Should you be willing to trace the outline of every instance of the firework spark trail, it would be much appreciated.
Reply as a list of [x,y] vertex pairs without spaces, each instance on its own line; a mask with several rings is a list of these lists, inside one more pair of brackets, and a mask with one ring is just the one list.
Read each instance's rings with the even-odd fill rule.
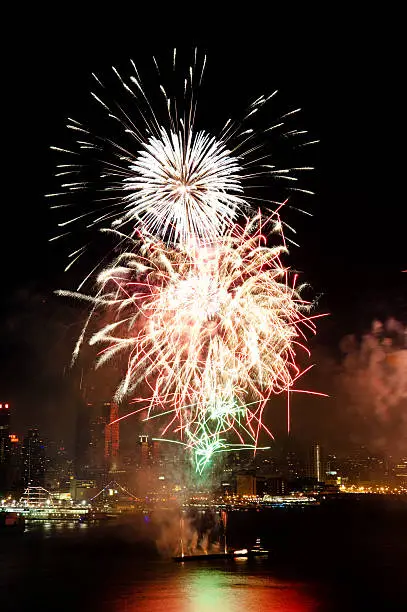
[[[288,391],[301,373],[295,361],[298,349],[307,350],[303,343],[306,331],[315,332],[314,317],[309,314],[310,304],[301,298],[301,287],[296,287],[296,275],[290,275],[280,259],[286,248],[282,245],[267,248],[263,232],[266,223],[259,214],[243,227],[236,226],[214,244],[188,250],[170,248],[159,242],[141,238],[132,251],[121,254],[113,265],[102,272],[98,277],[99,291],[95,297],[68,292],[61,293],[92,301],[95,308],[107,308],[112,322],[100,329],[90,337],[90,344],[104,344],[98,360],[99,366],[122,354],[127,356],[128,368],[116,394],[118,400],[135,393],[141,382],[146,379],[151,389],[147,418],[170,409],[171,419],[163,434],[170,428],[191,442],[198,439],[201,431],[208,447],[220,450],[221,434],[234,430],[242,443],[247,433],[255,446],[262,426],[262,414],[269,395]],[[274,231],[281,232],[281,224],[277,213],[267,221]],[[208,426],[211,420],[216,422],[213,429]]]
[[[295,231],[280,219],[279,211],[286,201],[275,195],[273,200],[257,197],[266,177],[279,181],[290,192],[313,193],[297,184],[299,173],[313,169],[308,166],[288,167],[277,165],[259,137],[274,134],[293,141],[297,149],[314,143],[304,130],[294,129],[290,122],[300,109],[287,112],[258,134],[251,121],[276,94],[262,95],[251,103],[240,122],[228,119],[217,136],[196,127],[197,92],[202,82],[207,57],[200,61],[195,49],[194,60],[183,79],[181,99],[161,83],[161,72],[154,57],[165,114],[156,111],[156,106],[149,99],[134,61],[130,77],[124,80],[114,66],[113,74],[121,89],[123,102],[109,102],[109,88],[94,74],[97,91],[91,94],[104,115],[106,129],[103,137],[79,122],[70,118],[67,126],[75,138],[69,147],[51,147],[69,160],[58,165],[56,175],[61,187],[50,195],[62,211],[75,206],[75,212],[58,224],[61,230],[52,240],[69,236],[72,230],[98,228],[118,238],[121,254],[97,276],[97,293],[91,295],[62,291],[58,293],[89,301],[92,307],[73,354],[75,360],[84,341],[103,347],[96,362],[98,366],[124,355],[129,365],[115,395],[118,400],[135,394],[142,383],[149,388],[146,419],[169,416],[161,435],[173,434],[179,443],[194,451],[196,470],[201,473],[212,455],[236,448],[257,448],[261,429],[272,435],[261,419],[270,395],[290,391],[302,373],[296,362],[297,350],[305,350],[306,331],[316,331],[308,302],[302,300],[296,277],[281,262],[287,246],[282,227]],[[282,237],[279,246],[267,247],[262,227],[266,225]],[[106,311],[110,322],[93,333],[88,333],[99,310]],[[87,238],[84,244],[72,251],[66,271],[84,255],[90,242]],[[110,258],[108,253],[79,284],[78,292]],[[265,222],[251,208],[260,204],[272,214]],[[174,49],[171,71],[176,81],[177,54]],[[98,193],[90,206],[88,192]],[[248,214],[244,227],[236,222]]]
[[[200,475],[209,463],[214,455],[231,451],[252,450],[264,450],[270,447],[259,447],[255,438],[245,426],[244,421],[247,410],[247,406],[228,405],[224,404],[221,409],[214,411],[205,407],[198,413],[193,422],[189,422],[183,428],[183,435],[181,440],[160,438],[158,440],[180,444],[193,453],[195,469]],[[230,443],[231,432],[237,438],[239,442]],[[176,428],[173,433],[179,433]]]
[[[133,228],[135,224],[147,234],[183,246],[202,240],[212,242],[232,227],[241,213],[247,213],[259,200],[255,192],[249,195],[249,188],[258,187],[267,177],[285,184],[288,192],[312,193],[297,184],[299,173],[313,169],[307,166],[278,167],[260,139],[268,134],[278,135],[284,140],[291,139],[297,149],[317,141],[309,141],[306,130],[290,129],[290,123],[300,109],[286,113],[260,133],[246,125],[277,93],[259,96],[249,107],[241,121],[228,120],[217,136],[196,128],[195,119],[198,88],[201,84],[206,58],[200,62],[196,52],[193,65],[189,68],[181,97],[169,95],[161,83],[159,90],[165,109],[164,113],[156,113],[148,97],[138,71],[132,61],[132,75],[127,79],[122,78],[117,69],[113,67],[113,74],[119,84],[123,102],[105,102],[110,90],[94,75],[98,93],[92,92],[93,98],[104,113],[107,133],[114,127],[114,136],[99,136],[77,120],[69,119],[67,126],[75,138],[69,147],[51,147],[69,160],[57,165],[56,177],[60,184],[59,190],[48,195],[59,203],[51,207],[64,210],[75,207],[77,211],[57,225],[65,230],[59,237],[67,235],[77,226],[100,227]],[[84,204],[79,194],[95,191],[99,194],[89,207],[89,196]],[[273,208],[282,202],[269,201]],[[267,206],[267,198],[261,198],[262,205]]]

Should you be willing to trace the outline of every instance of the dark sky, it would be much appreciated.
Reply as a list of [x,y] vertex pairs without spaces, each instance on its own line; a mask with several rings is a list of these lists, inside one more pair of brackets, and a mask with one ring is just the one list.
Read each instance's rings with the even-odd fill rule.
[[320,325],[319,344],[335,350],[342,335],[351,332],[362,333],[374,317],[405,316],[406,280],[400,271],[407,267],[405,240],[406,224],[405,202],[399,158],[403,140],[399,133],[403,123],[402,64],[398,42],[378,16],[336,14],[292,20],[292,16],[281,18],[258,15],[254,24],[221,22],[216,15],[202,34],[197,31],[194,18],[186,28],[172,15],[164,31],[152,20],[138,14],[107,14],[103,24],[91,15],[41,15],[35,11],[22,20],[13,15],[15,31],[14,44],[3,67],[2,80],[7,92],[2,134],[3,165],[2,284],[0,335],[0,398],[13,404],[15,429],[21,430],[38,423],[49,436],[70,437],[72,432],[73,379],[67,374],[71,349],[84,311],[53,296],[53,290],[68,283],[63,271],[67,252],[47,240],[54,232],[56,220],[49,212],[44,194],[53,189],[54,156],[48,147],[65,139],[64,122],[68,115],[88,122],[90,72],[107,73],[111,65],[124,66],[130,57],[147,65],[152,54],[167,60],[174,46],[185,53],[196,44],[209,55],[201,101],[204,113],[213,126],[221,126],[232,110],[238,113],[258,95],[278,89],[288,107],[301,106],[304,110],[299,123],[322,141],[312,161],[317,165],[312,184],[318,194],[306,203],[313,217],[294,218],[300,249],[293,249],[291,261],[311,284],[315,295],[321,295],[319,309],[332,315]]

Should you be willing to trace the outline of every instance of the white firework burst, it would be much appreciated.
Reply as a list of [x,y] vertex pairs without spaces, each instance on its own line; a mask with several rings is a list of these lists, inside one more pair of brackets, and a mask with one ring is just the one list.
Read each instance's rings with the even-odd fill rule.
[[[150,102],[136,66],[132,63],[132,74],[125,81],[114,67],[112,72],[124,91],[120,103],[109,101],[111,88],[94,75],[97,92],[91,93],[104,115],[104,133],[98,136],[92,128],[70,118],[67,126],[76,137],[68,147],[50,147],[68,159],[57,165],[58,190],[47,195],[58,203],[50,208],[75,211],[57,225],[62,229],[54,239],[69,235],[78,229],[115,227],[128,235],[135,229],[173,245],[187,246],[191,243],[215,241],[232,227],[241,213],[250,214],[251,207],[258,208],[259,204],[267,210],[277,210],[292,192],[313,193],[297,185],[301,173],[313,168],[300,162],[296,167],[283,165],[285,144],[290,140],[298,153],[306,145],[318,142],[309,139],[306,130],[291,129],[299,108],[282,115],[259,132],[248,125],[277,93],[259,97],[250,104],[241,121],[228,120],[216,135],[196,128],[196,99],[207,58],[200,62],[197,52],[184,80],[181,96],[176,86],[170,96],[161,84],[160,93],[164,102],[162,113],[155,112],[156,103]],[[275,189],[265,198],[259,196],[258,189],[265,186],[266,177],[273,179]],[[269,134],[282,139],[280,148],[269,149],[266,145]],[[84,247],[73,251],[70,265],[87,251]],[[273,160],[276,149],[279,157],[279,164]],[[172,80],[176,80],[175,61]],[[284,187],[282,191],[275,187],[279,184]]]
[[[243,191],[239,175],[241,169],[236,158],[232,156],[224,143],[203,132],[191,133],[186,137],[184,133],[167,132],[162,128],[160,138],[151,137],[129,168],[128,177],[124,179],[123,190],[130,192],[123,199],[126,209],[124,220],[141,220],[149,233],[176,243],[186,244],[196,240],[207,242],[213,242],[231,226],[238,213],[245,205],[244,200],[238,195]],[[123,224],[123,219],[117,219],[115,225]]]

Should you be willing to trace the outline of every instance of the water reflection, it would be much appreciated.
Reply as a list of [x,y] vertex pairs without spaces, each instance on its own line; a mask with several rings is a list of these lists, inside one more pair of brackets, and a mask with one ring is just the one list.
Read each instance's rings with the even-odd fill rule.
[[57,534],[63,534],[69,531],[82,531],[88,529],[89,525],[86,523],[79,523],[75,521],[27,521],[24,532],[27,534],[37,534],[41,535],[45,538],[51,538]]
[[222,612],[253,612],[274,610],[281,612],[310,612],[318,609],[318,603],[307,590],[306,584],[281,581],[270,575],[266,567],[261,568],[258,563],[254,566],[247,562],[237,564],[230,562],[220,566],[186,564],[182,565],[156,566],[155,576],[149,580],[144,574],[136,576],[130,592],[117,594],[111,608],[115,612],[210,612],[218,610]]
[[[372,511],[349,510],[348,514],[341,508],[325,515],[284,515],[284,522],[279,523],[273,514],[272,533],[267,532],[267,513],[263,518],[262,530],[272,543],[271,559],[238,559],[226,561],[178,564],[158,558],[156,544],[157,532],[141,518],[95,525],[72,523],[27,524],[27,532],[0,538],[0,611],[25,612],[38,608],[43,612],[53,612],[57,610],[112,612],[258,612],[312,612],[318,610],[405,610],[406,539],[400,536],[405,533],[406,512],[376,512]],[[259,531],[258,516],[254,522],[239,515],[235,517],[234,534],[238,546],[249,540]],[[349,532],[353,538],[352,554],[349,554]],[[326,537],[335,524],[335,539]]]

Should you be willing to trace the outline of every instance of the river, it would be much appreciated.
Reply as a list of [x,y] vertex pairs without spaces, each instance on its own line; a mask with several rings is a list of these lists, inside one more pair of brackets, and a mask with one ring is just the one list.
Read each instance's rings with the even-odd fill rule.
[[2,612],[48,611],[97,612],[229,612],[280,611],[284,612],[381,610],[385,612],[407,611],[407,502],[393,498],[366,498],[359,500],[355,498],[348,502],[332,502],[322,507],[286,508],[230,513],[228,521],[229,545],[238,547],[252,544],[257,536],[272,551],[269,559],[259,559],[176,564],[164,554],[169,552],[163,545],[170,522],[162,530],[163,514],[158,517],[135,516],[100,525],[46,523],[40,525],[30,524],[23,535],[0,535],[0,608]]

